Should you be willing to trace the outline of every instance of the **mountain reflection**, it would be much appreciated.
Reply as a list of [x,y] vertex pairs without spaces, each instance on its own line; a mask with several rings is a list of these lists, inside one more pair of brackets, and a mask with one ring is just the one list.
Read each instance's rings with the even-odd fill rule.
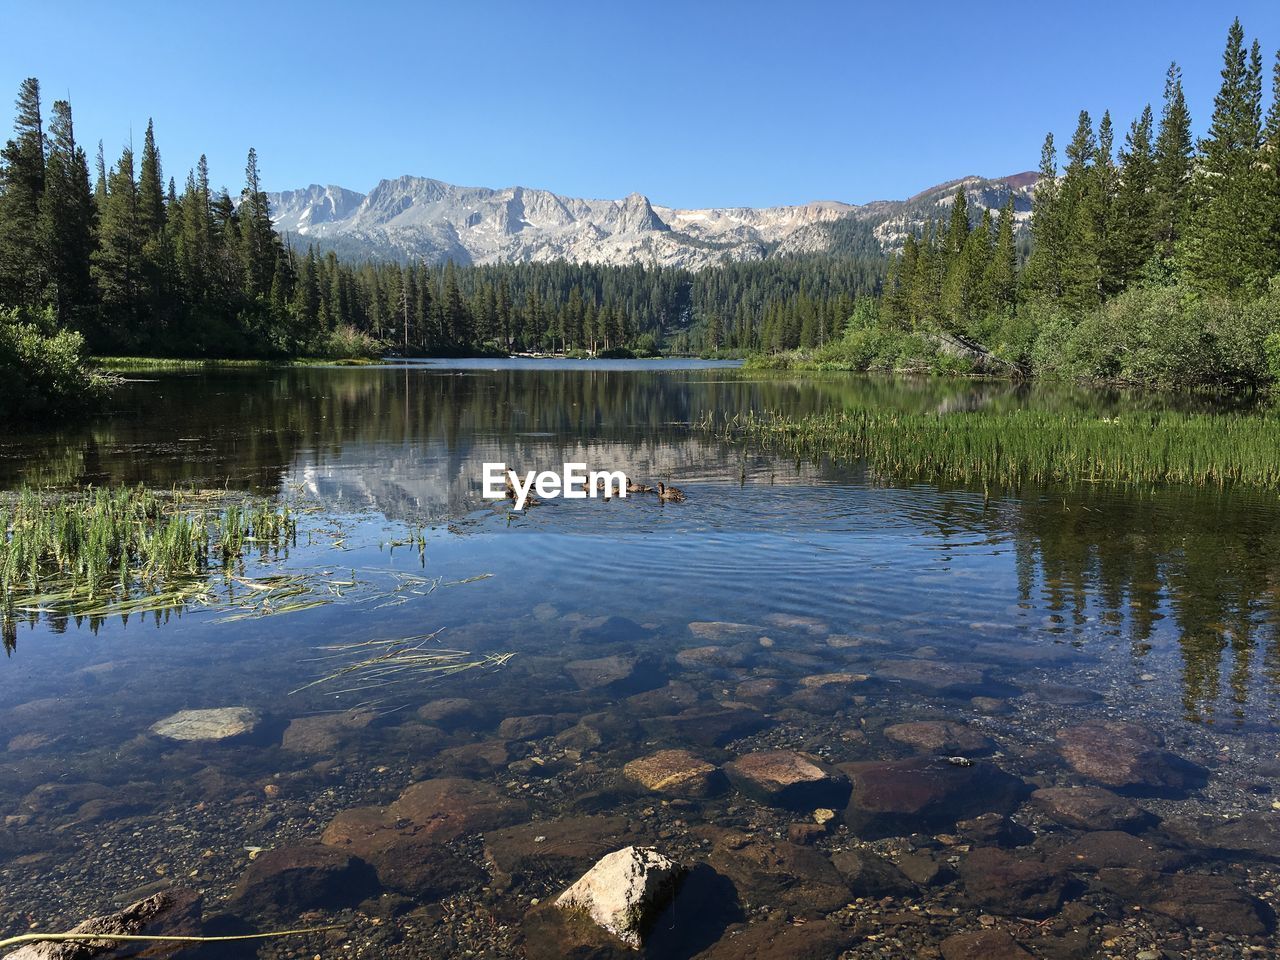
[[[917,381],[840,376],[799,378],[720,369],[549,368],[497,362],[491,365],[241,370],[136,375],[117,393],[109,416],[58,433],[19,436],[0,443],[0,485],[151,484],[229,487],[270,494],[298,490],[334,511],[372,510],[394,520],[451,523],[488,507],[481,499],[481,464],[500,460],[522,470],[552,469],[572,460],[649,481],[742,483],[744,494],[729,508],[694,498],[687,514],[731,533],[849,529],[840,497],[817,499],[802,492],[781,511],[749,493],[782,485],[868,490],[872,483],[858,465],[796,463],[716,439],[689,426],[706,415],[780,411],[796,414],[872,406],[918,411],[1003,410],[1020,406],[1097,411],[1162,403],[1158,398],[992,383]],[[1251,707],[1275,714],[1280,665],[1276,636],[1280,601],[1280,505],[1273,496],[1196,489],[1041,491],[993,503],[918,488],[912,514],[891,519],[944,540],[959,526],[1002,545],[1011,554],[1020,602],[1042,609],[1065,640],[1121,638],[1137,661],[1154,663],[1162,651],[1176,647],[1181,667],[1182,710],[1189,718],[1249,722]],[[565,510],[546,522],[576,532],[609,533],[612,520],[572,517]],[[55,631],[68,629],[64,621],[45,623]]]

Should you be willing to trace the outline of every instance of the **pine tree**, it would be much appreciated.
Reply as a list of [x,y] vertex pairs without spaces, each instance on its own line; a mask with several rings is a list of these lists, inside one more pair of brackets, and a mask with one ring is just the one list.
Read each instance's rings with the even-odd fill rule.
[[1185,228],[1189,210],[1193,147],[1190,115],[1184,96],[1180,68],[1173,62],[1167,71],[1160,128],[1154,147],[1152,191],[1154,198],[1155,238],[1158,256],[1168,259],[1172,257]]
[[1120,154],[1119,186],[1116,197],[1112,269],[1118,290],[1137,280],[1156,252],[1157,236],[1157,198],[1154,187],[1156,172],[1152,141],[1153,113],[1148,104],[1139,119],[1133,121]]
[[1029,293],[1039,298],[1056,302],[1063,294],[1063,248],[1064,242],[1063,215],[1058,178],[1057,156],[1052,132],[1046,135],[1042,150],[1039,172],[1035,187],[1032,217],[1033,247],[1024,272],[1023,281]]
[[1123,239],[1116,227],[1120,179],[1114,156],[1114,129],[1109,111],[1104,111],[1098,130],[1098,141],[1093,166],[1093,184],[1088,196],[1090,222],[1095,240],[1097,291],[1100,299],[1107,299],[1123,288],[1125,252],[1122,248]]
[[1017,270],[1017,253],[1014,230],[1015,211],[1013,197],[1010,196],[1000,214],[994,247],[984,280],[992,311],[1003,319],[1007,319],[1015,315],[1018,277]]
[[1258,201],[1267,192],[1261,161],[1262,131],[1262,72],[1260,51],[1256,41],[1246,54],[1243,29],[1237,18],[1230,28],[1223,60],[1222,80],[1208,134],[1200,143],[1200,161],[1195,175],[1191,216],[1179,253],[1190,282],[1205,290],[1228,295],[1255,292],[1266,282],[1276,258],[1268,213]]
[[40,247],[47,256],[48,288],[46,297],[59,324],[65,326],[84,326],[83,312],[93,303],[93,290],[89,267],[93,248],[94,210],[86,156],[75,140],[70,103],[57,100],[52,106],[49,130],[50,138],[44,193],[40,205]]
[[[244,292],[251,300],[268,294],[278,255],[279,241],[271,222],[268,198],[261,187],[256,150],[250,147],[246,163],[245,182],[241,205],[238,213],[245,271]],[[339,315],[345,315],[345,308],[338,304]]]
[[21,85],[17,102],[14,135],[0,152],[0,303],[25,306],[35,304],[40,300],[46,281],[46,257],[40,241],[40,204],[45,188],[46,147],[41,110],[39,80],[29,77]]
[[107,195],[100,219],[97,248],[93,254],[91,271],[97,286],[107,332],[119,342],[134,346],[139,342],[138,315],[143,303],[142,276],[142,254],[145,237],[139,210],[139,204],[132,149],[126,147],[109,178]]

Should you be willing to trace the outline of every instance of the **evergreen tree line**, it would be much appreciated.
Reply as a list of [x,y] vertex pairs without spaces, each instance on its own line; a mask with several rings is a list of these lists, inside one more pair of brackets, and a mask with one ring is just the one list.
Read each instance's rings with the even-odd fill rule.
[[74,132],[70,103],[55,101],[46,127],[37,79],[28,79],[19,92],[14,133],[0,156],[0,302],[50,331],[78,331],[93,353],[193,356],[271,356],[371,353],[387,348],[410,354],[527,350],[604,352],[618,349],[743,350],[822,344],[836,333],[855,295],[875,293],[882,265],[879,256],[844,257],[830,264],[800,257],[732,265],[699,272],[639,265],[620,267],[557,263],[477,266],[345,262],[313,248],[297,249],[274,231],[254,149],[249,151],[240,196],[212,188],[206,157],[202,156],[181,185],[165,177],[152,123],[148,123],[139,158],[130,144],[110,166],[99,143],[94,172]]
[[1034,197],[1031,254],[1020,264],[1009,207],[993,222],[989,210],[972,230],[962,191],[957,193],[949,224],[931,224],[891,262],[880,311],[881,321],[901,330],[956,336],[1028,371],[1124,380],[1255,384],[1280,378],[1280,169],[1280,52],[1272,67],[1270,104],[1264,115],[1264,67],[1259,43],[1248,44],[1238,18],[1228,30],[1220,87],[1206,134],[1196,140],[1178,65],[1168,67],[1159,120],[1149,104],[1129,126],[1120,147],[1109,111],[1097,123],[1082,110],[1061,170],[1052,132],[1045,139]]

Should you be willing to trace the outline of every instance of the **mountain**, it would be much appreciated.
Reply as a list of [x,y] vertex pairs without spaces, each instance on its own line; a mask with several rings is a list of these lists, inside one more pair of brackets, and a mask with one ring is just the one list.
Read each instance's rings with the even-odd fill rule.
[[879,201],[858,205],[826,200],[797,206],[678,209],[654,205],[638,192],[619,200],[578,199],[520,186],[498,189],[458,186],[427,178],[407,176],[381,181],[367,195],[336,186],[318,186],[268,195],[277,230],[351,258],[500,263],[560,260],[618,265],[639,263],[700,269],[725,261],[745,261],[792,254],[867,253],[896,250],[910,230],[920,231],[931,218],[947,220],[956,189],[963,185],[974,218],[985,208],[999,209],[1012,193],[1022,230],[1029,222],[1034,172],[997,179],[969,177],[941,184],[901,201]]

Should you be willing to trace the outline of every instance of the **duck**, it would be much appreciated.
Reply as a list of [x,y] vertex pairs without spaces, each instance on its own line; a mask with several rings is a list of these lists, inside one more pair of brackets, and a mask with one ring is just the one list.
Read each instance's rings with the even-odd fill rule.
[[[510,473],[506,479],[506,498],[514,503],[519,503],[518,493],[512,481]],[[541,505],[541,501],[530,492],[525,500],[525,508]]]
[[659,481],[657,493],[660,500],[668,502],[682,502],[686,500],[684,493],[679,488],[666,486],[662,481]]
[[626,491],[629,493],[647,493],[654,492],[654,488],[631,479],[632,478],[626,478]]

